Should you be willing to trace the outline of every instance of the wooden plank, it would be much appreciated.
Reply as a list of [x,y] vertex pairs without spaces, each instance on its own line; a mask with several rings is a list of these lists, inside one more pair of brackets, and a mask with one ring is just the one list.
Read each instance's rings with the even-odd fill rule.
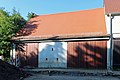
[[107,46],[106,41],[84,41],[82,42],[68,42],[68,57],[69,55],[68,60],[68,67],[77,68],[106,68],[106,56],[107,50],[106,52]]

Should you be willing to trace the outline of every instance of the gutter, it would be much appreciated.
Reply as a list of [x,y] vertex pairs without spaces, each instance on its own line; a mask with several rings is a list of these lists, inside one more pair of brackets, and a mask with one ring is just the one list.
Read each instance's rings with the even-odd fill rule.
[[[109,70],[112,70],[113,68],[113,39],[112,26],[112,20],[116,14],[117,16],[118,14],[119,13],[109,13],[109,15],[108,15],[110,18],[110,57],[109,55],[110,59],[110,65]],[[119,14],[119,15],[120,15],[120,14]]]
[[41,42],[49,42],[53,41],[57,42],[62,41],[66,42],[73,41],[82,41],[95,40],[109,40],[110,36],[111,35],[106,35],[104,36],[98,36],[100,37],[96,36],[82,37],[78,37],[74,38],[70,37],[72,38],[52,38],[40,39],[41,38],[35,39],[29,39],[15,40],[11,40],[11,42],[15,43],[24,42],[22,43],[31,42],[38,42],[36,43]]
[[106,15],[111,16],[109,15],[114,16],[120,16],[120,12],[114,12],[110,13],[106,13]]
[[105,37],[107,38],[94,38],[82,39],[64,39],[60,40],[62,39],[58,40],[28,40],[16,41],[13,43],[20,43],[18,42],[25,43],[34,43],[32,42],[36,43],[47,42],[54,42],[52,41],[57,42],[69,42],[73,41],[71,42],[78,41],[90,41],[103,40],[109,40],[109,37]]
[[113,68],[113,40],[112,27],[112,22],[113,16],[110,12],[109,16],[110,18],[110,66],[109,70],[112,70]]

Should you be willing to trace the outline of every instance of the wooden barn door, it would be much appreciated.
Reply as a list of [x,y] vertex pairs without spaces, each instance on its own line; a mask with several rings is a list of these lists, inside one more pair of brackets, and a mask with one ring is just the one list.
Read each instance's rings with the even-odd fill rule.
[[68,42],[68,46],[67,61],[67,66],[70,68],[95,68],[93,69],[98,68],[96,69],[100,68],[103,69],[101,68],[106,68],[107,56],[106,58],[107,54],[107,45],[106,41],[84,41],[82,42]]
[[19,50],[18,54],[20,62],[20,67],[27,67],[32,68],[30,67],[34,68],[32,67],[39,67],[37,66],[38,64],[38,43],[26,43],[22,45],[22,43],[20,47],[21,47]]
[[38,67],[38,43],[28,43],[26,47],[26,65],[32,67]]
[[113,68],[120,68],[120,39],[115,39],[117,40],[113,40],[114,45],[113,46]]

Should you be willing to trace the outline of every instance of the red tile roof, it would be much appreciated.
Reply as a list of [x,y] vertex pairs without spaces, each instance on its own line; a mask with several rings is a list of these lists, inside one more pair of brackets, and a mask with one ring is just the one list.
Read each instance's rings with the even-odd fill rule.
[[118,13],[119,12],[120,14],[120,0],[104,0],[105,10],[106,15],[107,14],[112,13]]
[[63,37],[73,36],[71,37],[78,36],[100,36],[104,34],[106,34],[106,28],[105,23],[104,10],[103,8],[100,8],[96,9],[88,10],[72,12],[62,13],[46,15],[42,15],[34,17],[35,18],[30,19],[29,23],[28,21],[27,23],[23,29],[21,29],[19,33],[18,32],[16,39],[17,37],[21,38],[19,37],[26,38],[24,37],[29,38],[27,37],[32,38],[47,38],[56,37],[54,36],[65,38]]

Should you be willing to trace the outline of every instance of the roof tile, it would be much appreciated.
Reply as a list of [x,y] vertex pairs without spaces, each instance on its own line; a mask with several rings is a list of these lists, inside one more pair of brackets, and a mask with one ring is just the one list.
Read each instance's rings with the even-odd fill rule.
[[105,8],[105,13],[107,14],[112,13],[116,13],[120,12],[120,0],[104,0]]
[[17,35],[17,36],[21,37],[19,36],[26,36],[33,37],[31,36],[38,37],[51,37],[58,36],[75,35],[94,35],[99,33],[100,34],[106,34],[105,19],[104,14],[104,10],[103,8],[100,8],[96,9],[88,10],[72,12],[62,13],[46,15],[43,15],[37,16],[31,19],[30,20],[24,27],[24,28],[21,29]]

